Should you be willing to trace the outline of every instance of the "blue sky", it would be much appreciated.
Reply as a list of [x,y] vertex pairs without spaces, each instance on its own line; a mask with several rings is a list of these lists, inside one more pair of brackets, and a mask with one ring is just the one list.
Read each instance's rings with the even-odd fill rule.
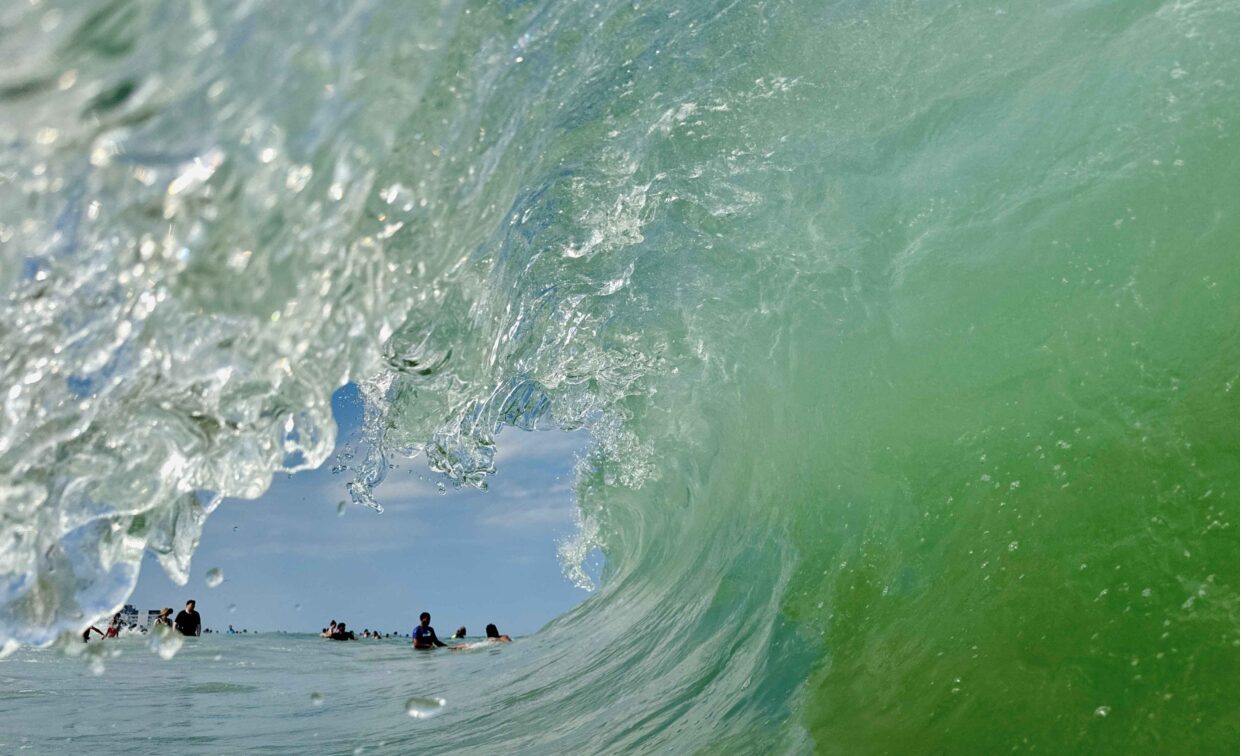
[[[527,432],[507,427],[498,437],[497,471],[487,493],[465,488],[441,494],[423,459],[403,460],[376,491],[384,513],[350,503],[339,517],[337,503],[347,499],[348,473],[331,474],[332,458],[317,470],[276,477],[267,493],[257,501],[226,499],[207,521],[187,586],[172,584],[150,553],[144,560],[140,580],[130,601],[142,611],[169,605],[179,611],[187,598],[195,598],[206,627],[316,632],[333,618],[360,632],[365,628],[409,632],[421,611],[431,611],[436,629],[445,636],[462,623],[475,635],[490,621],[509,634],[529,634],[589,595],[563,579],[556,555],[556,541],[575,532],[571,469],[589,439],[585,433]],[[362,411],[355,387],[345,386],[332,398],[341,440],[356,432]],[[225,581],[212,589],[203,578],[213,567],[222,569]]]

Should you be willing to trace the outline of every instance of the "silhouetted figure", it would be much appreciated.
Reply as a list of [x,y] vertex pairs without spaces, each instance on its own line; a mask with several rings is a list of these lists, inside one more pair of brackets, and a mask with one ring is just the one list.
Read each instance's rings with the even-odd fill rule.
[[201,635],[201,619],[199,613],[195,611],[196,602],[193,600],[188,600],[184,609],[176,617],[174,623],[176,630],[185,636],[197,636]]
[[507,635],[500,634],[495,624],[488,624],[485,629],[487,640],[501,642],[511,642],[511,638]]

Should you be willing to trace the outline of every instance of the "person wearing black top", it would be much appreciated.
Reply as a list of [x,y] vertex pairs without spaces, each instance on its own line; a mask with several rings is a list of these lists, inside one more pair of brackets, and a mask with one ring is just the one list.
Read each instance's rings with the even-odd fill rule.
[[178,614],[174,621],[175,629],[185,636],[199,636],[201,633],[201,624],[200,615],[195,611],[196,602],[190,599],[186,604],[185,609]]
[[328,637],[334,640],[356,640],[356,634],[352,631],[348,631],[346,627],[346,623],[342,622],[336,626],[334,631]]

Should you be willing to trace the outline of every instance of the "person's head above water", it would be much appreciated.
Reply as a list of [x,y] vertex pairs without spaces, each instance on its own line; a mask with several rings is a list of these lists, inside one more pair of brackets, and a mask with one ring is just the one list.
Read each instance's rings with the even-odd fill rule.
[[495,624],[488,624],[485,629],[486,637],[489,638],[498,638],[500,634]]
[[420,622],[422,626],[428,626],[430,622],[431,616],[429,612],[424,611],[419,615]]

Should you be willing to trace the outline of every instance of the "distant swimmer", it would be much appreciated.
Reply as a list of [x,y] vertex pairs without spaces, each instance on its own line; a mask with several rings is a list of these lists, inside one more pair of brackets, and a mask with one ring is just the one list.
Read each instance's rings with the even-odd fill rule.
[[329,637],[334,640],[344,641],[351,640],[356,640],[356,635],[351,631],[347,630],[346,623],[342,622],[335,626],[335,630]]
[[330,638],[336,632],[337,626],[336,620],[332,619],[328,627],[323,629],[320,634],[323,638]]
[[466,637],[467,631],[465,626],[460,626],[454,633],[451,637],[453,639],[458,639]]
[[196,601],[190,599],[186,604],[184,609],[175,618],[174,623],[175,629],[184,636],[197,636],[201,635],[201,619],[199,614],[195,609],[196,605]]
[[169,607],[166,607],[161,609],[154,622],[155,627],[171,627],[172,625],[171,617],[173,609]]
[[415,649],[430,649],[436,647],[444,647],[447,645],[438,639],[434,630],[430,625],[431,615],[427,612],[422,612],[419,618],[420,622],[419,626],[414,629],[412,644]]
[[488,624],[485,629],[485,639],[481,641],[450,646],[450,650],[463,650],[480,648],[492,643],[506,643],[511,642],[511,638],[507,635],[500,634],[495,624]]
[[84,642],[89,642],[90,634],[92,631],[102,637],[106,634],[98,628],[92,625],[86,629],[83,633],[82,637]]

